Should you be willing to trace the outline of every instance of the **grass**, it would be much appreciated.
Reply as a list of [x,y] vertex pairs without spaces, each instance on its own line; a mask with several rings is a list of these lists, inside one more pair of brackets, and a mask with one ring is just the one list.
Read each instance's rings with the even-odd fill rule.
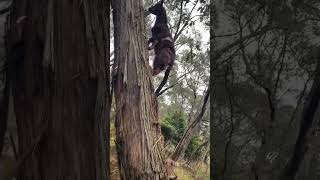
[[120,180],[118,164],[116,149],[115,140],[116,135],[114,123],[111,123],[110,132],[110,164],[111,176],[110,174],[111,180]]
[[208,166],[202,163],[199,164],[201,165],[198,165],[192,169],[183,166],[177,167],[176,166],[174,171],[179,178],[181,180],[210,180],[210,174]]
[[[182,165],[177,167],[175,167],[174,171],[177,176],[178,176],[180,180],[209,180],[210,178],[210,174],[208,166],[203,163],[200,163],[197,165],[192,169],[186,167]],[[110,142],[110,158],[111,180],[120,180],[119,173],[117,158],[116,148],[115,143],[115,136],[116,138],[114,123],[111,123]]]

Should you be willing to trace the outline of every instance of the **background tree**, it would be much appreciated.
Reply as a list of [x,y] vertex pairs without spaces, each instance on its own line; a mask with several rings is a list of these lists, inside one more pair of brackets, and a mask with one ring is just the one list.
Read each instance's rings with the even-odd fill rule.
[[[214,86],[211,96],[212,101],[211,112],[213,123],[212,136],[215,137],[213,146],[215,171],[213,175],[217,179],[291,179],[295,178],[300,179],[319,179],[318,171],[309,171],[319,166],[315,157],[317,153],[317,143],[313,140],[318,138],[317,111],[312,111],[316,106],[318,100],[314,99],[313,106],[308,105],[310,101],[306,99],[307,95],[315,97],[314,90],[317,86],[317,69],[319,48],[317,43],[319,19],[317,12],[319,8],[319,3],[315,1],[249,1],[245,2],[227,1],[215,2],[213,14],[212,43],[214,44],[211,55],[212,61],[211,82]],[[302,154],[300,150],[305,148],[304,143],[310,143],[310,147]],[[297,156],[299,160],[292,162]],[[280,175],[287,174],[286,178]],[[304,115],[307,111],[309,116]]]
[[205,96],[204,94],[203,104],[200,110],[194,119],[190,120],[189,124],[174,151],[171,157],[173,161],[177,161],[184,153],[186,151],[187,147],[194,136],[199,133],[201,126],[201,121],[206,110],[207,103],[209,98],[209,90],[210,92],[209,88],[206,92]]

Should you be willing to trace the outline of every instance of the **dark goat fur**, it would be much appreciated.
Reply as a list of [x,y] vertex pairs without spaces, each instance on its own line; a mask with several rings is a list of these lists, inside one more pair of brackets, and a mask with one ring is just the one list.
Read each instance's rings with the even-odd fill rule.
[[147,44],[152,43],[152,46],[148,48],[149,50],[154,48],[155,56],[153,63],[153,69],[152,74],[153,76],[158,74],[162,71],[165,70],[166,67],[170,68],[173,66],[175,57],[175,52],[173,40],[170,33],[169,28],[167,24],[167,17],[165,8],[163,6],[163,0],[153,6],[149,8],[149,12],[155,15],[156,15],[156,21],[154,25],[151,30],[152,32],[152,36],[149,40]]

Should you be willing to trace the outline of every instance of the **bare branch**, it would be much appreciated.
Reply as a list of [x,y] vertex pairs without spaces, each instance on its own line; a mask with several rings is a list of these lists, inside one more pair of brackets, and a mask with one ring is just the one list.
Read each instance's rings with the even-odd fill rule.
[[230,124],[231,128],[228,136],[228,140],[225,147],[224,156],[224,164],[222,172],[222,180],[226,179],[225,178],[225,173],[227,169],[228,155],[229,146],[230,146],[232,140],[232,136],[234,131],[233,116],[234,116],[233,107],[233,102],[231,92],[228,85],[228,81],[227,79],[229,68],[227,68],[225,75],[225,85],[228,95],[230,110]]
[[299,98],[297,102],[297,104],[294,110],[294,111],[291,116],[289,123],[289,125],[292,125],[294,119],[298,109],[301,103],[305,93],[307,89],[307,87],[311,79],[311,77],[309,77],[304,85],[304,87],[302,91],[299,96]]
[[[199,1],[200,0],[196,1],[189,14],[186,21],[181,29],[179,29],[180,27],[180,25],[181,21],[180,20],[176,31],[174,37],[173,35],[173,40],[176,41],[181,34],[183,30],[184,31],[187,26],[188,25],[190,21],[193,17],[191,19],[191,15],[196,6]],[[182,20],[182,13],[180,17]]]
[[178,31],[179,30],[183,15],[183,10],[182,12],[183,8],[183,0],[181,0],[180,9],[180,15],[179,20],[177,26],[176,32],[175,32],[174,36],[175,38]]
[[297,138],[293,153],[289,161],[281,174],[278,179],[281,180],[291,180],[295,179],[295,177],[303,160],[305,155],[308,150],[308,139],[307,137],[314,121],[314,117],[317,109],[319,105],[320,95],[320,63],[317,64],[317,65],[315,78],[309,94],[306,102],[305,103],[302,114],[300,125],[299,134]]
[[257,36],[261,35],[271,30],[276,29],[281,27],[274,27],[267,25],[260,29],[260,31],[256,31],[235,41],[234,42],[223,47],[218,50],[217,50],[212,54],[211,59],[213,59],[213,61],[216,61],[218,59],[225,53],[234,47],[245,41],[254,37]]

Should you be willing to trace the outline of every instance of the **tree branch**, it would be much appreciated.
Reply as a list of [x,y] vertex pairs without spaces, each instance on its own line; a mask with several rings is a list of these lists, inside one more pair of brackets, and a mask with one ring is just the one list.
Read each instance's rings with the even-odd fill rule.
[[234,42],[223,47],[218,50],[217,50],[212,54],[211,58],[214,61],[218,59],[225,53],[234,47],[245,41],[254,37],[257,36],[261,35],[269,31],[280,27],[274,27],[267,25],[263,27],[262,27],[260,31],[256,31],[235,41]]
[[233,115],[234,115],[233,110],[233,104],[231,94],[231,92],[228,85],[228,79],[227,81],[228,72],[228,68],[225,74],[225,84],[228,95],[230,110],[230,121],[231,129],[228,136],[228,140],[225,147],[224,154],[224,165],[222,171],[222,180],[226,179],[225,178],[225,174],[227,169],[228,155],[229,146],[230,146],[232,140],[233,130],[234,132]]
[[[10,11],[12,5],[12,1],[7,1],[8,5],[5,7],[1,9],[0,10],[0,15],[2,15]],[[2,2],[4,1],[0,1],[1,2]]]
[[316,112],[319,105],[320,95],[320,63],[318,62],[316,70],[316,73],[314,81],[307,99],[304,106],[301,119],[299,132],[294,149],[293,153],[289,161],[283,170],[281,174],[278,179],[279,180],[294,180],[297,173],[306,153],[308,150],[308,139],[307,137],[314,121],[314,117]]
[[177,30],[176,31],[173,37],[173,41],[176,41],[184,29],[185,29],[189,22],[191,18],[190,18],[192,13],[196,6],[199,0],[197,1],[196,1],[189,14],[186,21],[181,29],[179,29],[181,24],[182,18],[182,4],[183,0],[181,3],[181,7],[180,12],[181,12],[180,17],[178,24]]
[[182,13],[183,7],[183,0],[181,0],[180,9],[180,13],[179,22],[178,20],[177,28],[175,32],[174,37],[176,37],[176,35],[180,27],[181,21],[182,21],[183,11]]

